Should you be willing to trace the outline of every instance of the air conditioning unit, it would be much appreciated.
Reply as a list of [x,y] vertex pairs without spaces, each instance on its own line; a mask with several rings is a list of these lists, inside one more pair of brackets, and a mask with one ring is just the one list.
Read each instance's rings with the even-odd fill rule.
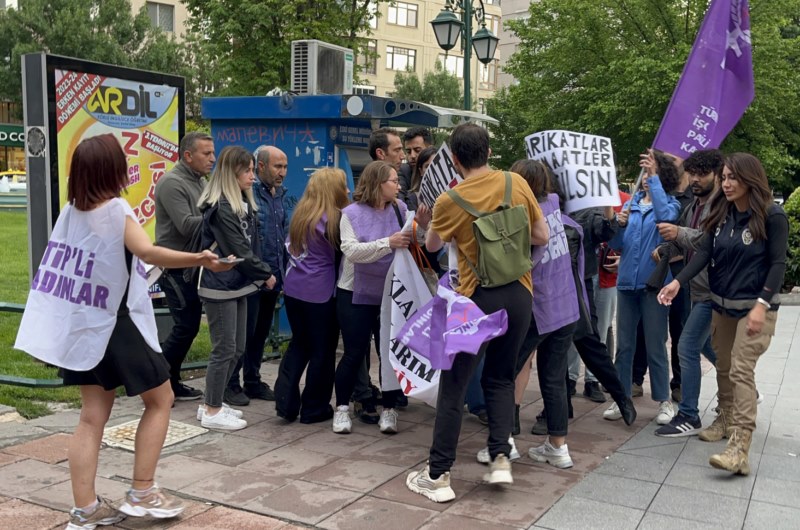
[[349,49],[317,40],[298,40],[291,43],[291,91],[300,94],[316,95],[321,94],[345,94],[349,95],[353,93],[354,52]]

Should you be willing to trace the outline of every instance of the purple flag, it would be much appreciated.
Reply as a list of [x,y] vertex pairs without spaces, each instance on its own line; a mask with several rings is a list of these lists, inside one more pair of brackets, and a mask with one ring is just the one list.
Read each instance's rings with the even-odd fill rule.
[[505,333],[507,329],[508,319],[505,309],[486,316],[473,301],[441,285],[435,296],[415,313],[400,330],[397,336],[397,340],[421,356],[429,360],[432,368],[446,370],[451,369],[455,356],[459,353],[477,354],[483,343]]
[[712,0],[693,47],[656,136],[653,147],[680,157],[685,158],[697,150],[717,148],[738,122],[754,97],[754,88],[751,47],[749,10],[747,0]]

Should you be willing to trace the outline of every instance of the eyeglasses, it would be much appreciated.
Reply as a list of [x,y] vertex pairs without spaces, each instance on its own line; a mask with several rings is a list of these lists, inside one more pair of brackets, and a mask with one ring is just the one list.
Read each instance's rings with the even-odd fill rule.
[[388,180],[384,182],[387,182],[395,184],[399,184],[399,179],[388,179]]

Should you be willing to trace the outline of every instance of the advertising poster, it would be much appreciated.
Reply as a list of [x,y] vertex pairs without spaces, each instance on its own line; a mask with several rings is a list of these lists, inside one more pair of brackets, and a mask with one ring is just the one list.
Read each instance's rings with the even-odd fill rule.
[[180,102],[178,87],[120,79],[91,73],[56,68],[55,78],[56,134],[57,138],[59,207],[63,208],[67,201],[68,164],[77,145],[85,138],[110,133],[116,136],[126,156],[128,164],[128,188],[122,197],[127,200],[150,237],[154,240],[155,214],[154,190],[158,179],[178,161]]

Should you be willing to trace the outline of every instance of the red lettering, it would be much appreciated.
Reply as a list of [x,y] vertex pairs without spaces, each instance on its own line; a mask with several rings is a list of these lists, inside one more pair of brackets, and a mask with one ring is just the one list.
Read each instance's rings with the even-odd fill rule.
[[124,131],[120,133],[125,138],[125,142],[123,148],[124,153],[128,156],[138,156],[140,151],[132,146],[139,141],[140,136],[138,132],[130,132]]

